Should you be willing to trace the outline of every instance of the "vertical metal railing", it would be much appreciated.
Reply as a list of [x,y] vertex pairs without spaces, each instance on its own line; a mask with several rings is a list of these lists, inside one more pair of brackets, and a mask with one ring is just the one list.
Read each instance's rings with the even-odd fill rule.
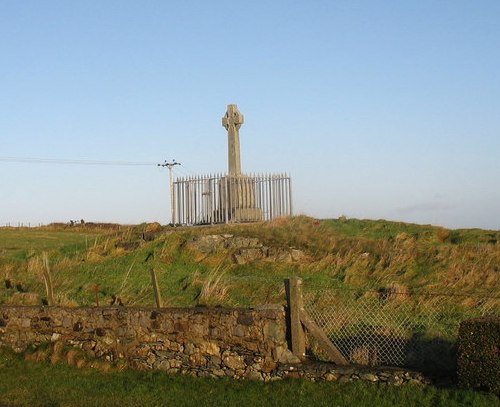
[[245,218],[266,221],[279,217],[292,216],[292,201],[291,178],[286,174],[260,174],[233,176],[221,174],[177,178],[174,182],[172,191],[174,205],[173,212],[173,224],[188,225],[242,222]]

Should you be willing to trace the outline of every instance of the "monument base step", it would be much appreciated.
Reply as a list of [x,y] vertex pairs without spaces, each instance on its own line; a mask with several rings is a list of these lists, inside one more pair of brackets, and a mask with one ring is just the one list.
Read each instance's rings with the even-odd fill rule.
[[231,210],[230,217],[229,221],[234,222],[255,222],[263,220],[263,213],[262,209],[258,208],[237,208]]

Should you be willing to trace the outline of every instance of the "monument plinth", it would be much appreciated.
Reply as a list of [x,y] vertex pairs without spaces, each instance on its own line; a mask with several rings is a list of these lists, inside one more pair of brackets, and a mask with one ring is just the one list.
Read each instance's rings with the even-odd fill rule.
[[254,178],[241,174],[240,142],[239,131],[244,121],[244,117],[235,104],[229,104],[226,112],[222,119],[222,125],[228,132],[228,175],[222,178],[220,195],[222,198],[220,204],[220,209],[226,213],[231,221],[238,222],[248,222],[261,221],[263,217],[262,209],[256,206],[256,194]]

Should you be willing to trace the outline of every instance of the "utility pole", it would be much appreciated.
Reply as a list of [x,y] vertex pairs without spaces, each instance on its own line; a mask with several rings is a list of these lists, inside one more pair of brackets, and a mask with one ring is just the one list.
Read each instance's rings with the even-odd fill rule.
[[175,225],[175,218],[174,220],[175,212],[174,203],[173,186],[173,182],[172,171],[173,167],[177,165],[181,165],[181,163],[177,162],[175,161],[177,160],[172,160],[172,162],[168,162],[165,160],[163,164],[158,164],[158,166],[165,167],[169,169],[170,190],[171,206],[171,222],[174,227]]

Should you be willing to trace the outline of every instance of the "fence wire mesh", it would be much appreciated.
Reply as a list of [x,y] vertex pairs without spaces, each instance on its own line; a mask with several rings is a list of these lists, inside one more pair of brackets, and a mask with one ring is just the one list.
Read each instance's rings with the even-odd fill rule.
[[[500,315],[500,297],[474,297],[461,295],[413,294],[396,290],[375,291],[350,291],[335,289],[316,289],[305,284],[304,289],[304,308],[346,359],[352,363],[375,366],[380,365],[387,365],[417,368],[427,371],[440,372],[453,370],[454,350],[460,322],[466,319],[486,315]],[[322,360],[327,359],[315,342],[313,337],[309,337],[311,355]]]

